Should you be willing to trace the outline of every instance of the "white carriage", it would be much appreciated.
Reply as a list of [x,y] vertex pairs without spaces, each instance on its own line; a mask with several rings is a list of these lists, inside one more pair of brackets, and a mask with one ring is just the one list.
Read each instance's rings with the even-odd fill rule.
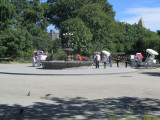
[[43,51],[39,50],[35,51],[34,52],[32,65],[35,66],[37,64],[38,67],[41,66],[41,62],[46,60],[47,56],[47,53],[43,53]]
[[159,55],[157,52],[151,49],[146,49],[147,56],[148,57],[144,58],[141,53],[136,53],[136,55],[131,55],[131,59],[130,57],[131,63],[131,67],[136,68],[142,67],[149,68],[157,68],[159,64],[159,61],[156,59],[154,58],[158,55]]

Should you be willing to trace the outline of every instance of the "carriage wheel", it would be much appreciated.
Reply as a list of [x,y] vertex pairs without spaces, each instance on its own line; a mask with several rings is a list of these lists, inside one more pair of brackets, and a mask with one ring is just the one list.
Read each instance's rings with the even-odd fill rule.
[[32,65],[33,66],[35,66],[35,62],[33,60]]
[[153,61],[148,59],[146,62],[146,66],[149,70],[149,68],[153,68],[154,64],[153,65]]
[[153,67],[156,68],[159,66],[159,62],[160,61],[156,60],[156,64],[155,62]]
[[132,62],[131,68],[138,69],[141,65],[140,66],[138,62]]
[[159,61],[157,59],[156,62],[157,67],[159,67]]
[[135,62],[131,62],[130,64],[131,68],[134,68],[135,70]]

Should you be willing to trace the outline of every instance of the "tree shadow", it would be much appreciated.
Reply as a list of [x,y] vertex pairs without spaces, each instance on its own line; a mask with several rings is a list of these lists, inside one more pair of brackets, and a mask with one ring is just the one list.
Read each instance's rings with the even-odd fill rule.
[[[60,119],[77,120],[77,116],[82,119],[85,120],[98,119],[103,120],[101,119],[106,119],[108,115],[112,115],[115,113],[121,117],[124,117],[124,114],[129,112],[129,108],[133,110],[132,116],[137,116],[140,114],[144,114],[144,112],[148,112],[149,114],[153,114],[153,113],[157,115],[160,110],[160,101],[159,99],[145,98],[145,99],[133,97],[110,98],[103,99],[89,100],[84,98],[78,97],[76,98],[48,98],[49,102],[50,100],[54,103],[48,103],[36,102],[34,105],[23,107],[19,105],[15,105],[11,106],[3,104],[0,105],[0,119],[4,117],[4,114],[7,114],[8,119],[15,120],[62,120]],[[23,108],[24,110],[23,114],[21,116],[19,113],[20,108]],[[45,99],[47,98],[43,98],[41,99]]]
[[146,74],[150,76],[155,76],[160,77],[160,72],[142,72],[142,74]]

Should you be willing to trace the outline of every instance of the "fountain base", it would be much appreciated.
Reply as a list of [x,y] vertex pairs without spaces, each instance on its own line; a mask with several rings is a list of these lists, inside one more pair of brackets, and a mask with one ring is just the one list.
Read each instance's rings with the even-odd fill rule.
[[87,66],[91,66],[93,63],[93,61],[42,61],[43,68],[46,69],[59,69],[70,68],[74,67]]

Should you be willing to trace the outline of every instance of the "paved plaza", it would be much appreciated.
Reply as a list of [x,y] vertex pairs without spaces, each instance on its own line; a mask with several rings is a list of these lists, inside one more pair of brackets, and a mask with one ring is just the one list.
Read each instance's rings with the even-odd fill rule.
[[[106,120],[107,116],[116,113],[121,117],[125,117],[124,113],[128,113],[129,109],[133,110],[132,116],[135,117],[146,112],[153,116],[160,115],[160,68],[154,69],[139,69],[125,68],[123,63],[118,69],[114,63],[112,69],[107,65],[107,69],[103,69],[102,65],[98,70],[93,67],[86,67],[69,69],[59,70],[45,70],[41,68],[33,67],[29,64],[0,64],[0,119],[5,117],[6,115],[9,119],[14,120],[20,119],[27,120],[99,120]],[[20,114],[21,107],[24,110],[22,114]],[[30,92],[30,95],[27,94]]]
[[127,68],[123,67],[119,67],[113,66],[114,67],[109,67],[109,64],[106,69],[104,69],[102,63],[100,64],[100,68],[95,68],[95,66],[88,66],[78,67],[62,69],[43,69],[43,67],[32,67],[31,64],[19,65],[16,66],[15,64],[8,65],[8,68],[7,65],[3,64],[0,66],[4,68],[2,69],[0,69],[0,73],[10,74],[14,74],[31,75],[93,75],[110,74],[117,74],[122,73],[135,72],[138,70],[134,69],[133,69],[129,67]]

